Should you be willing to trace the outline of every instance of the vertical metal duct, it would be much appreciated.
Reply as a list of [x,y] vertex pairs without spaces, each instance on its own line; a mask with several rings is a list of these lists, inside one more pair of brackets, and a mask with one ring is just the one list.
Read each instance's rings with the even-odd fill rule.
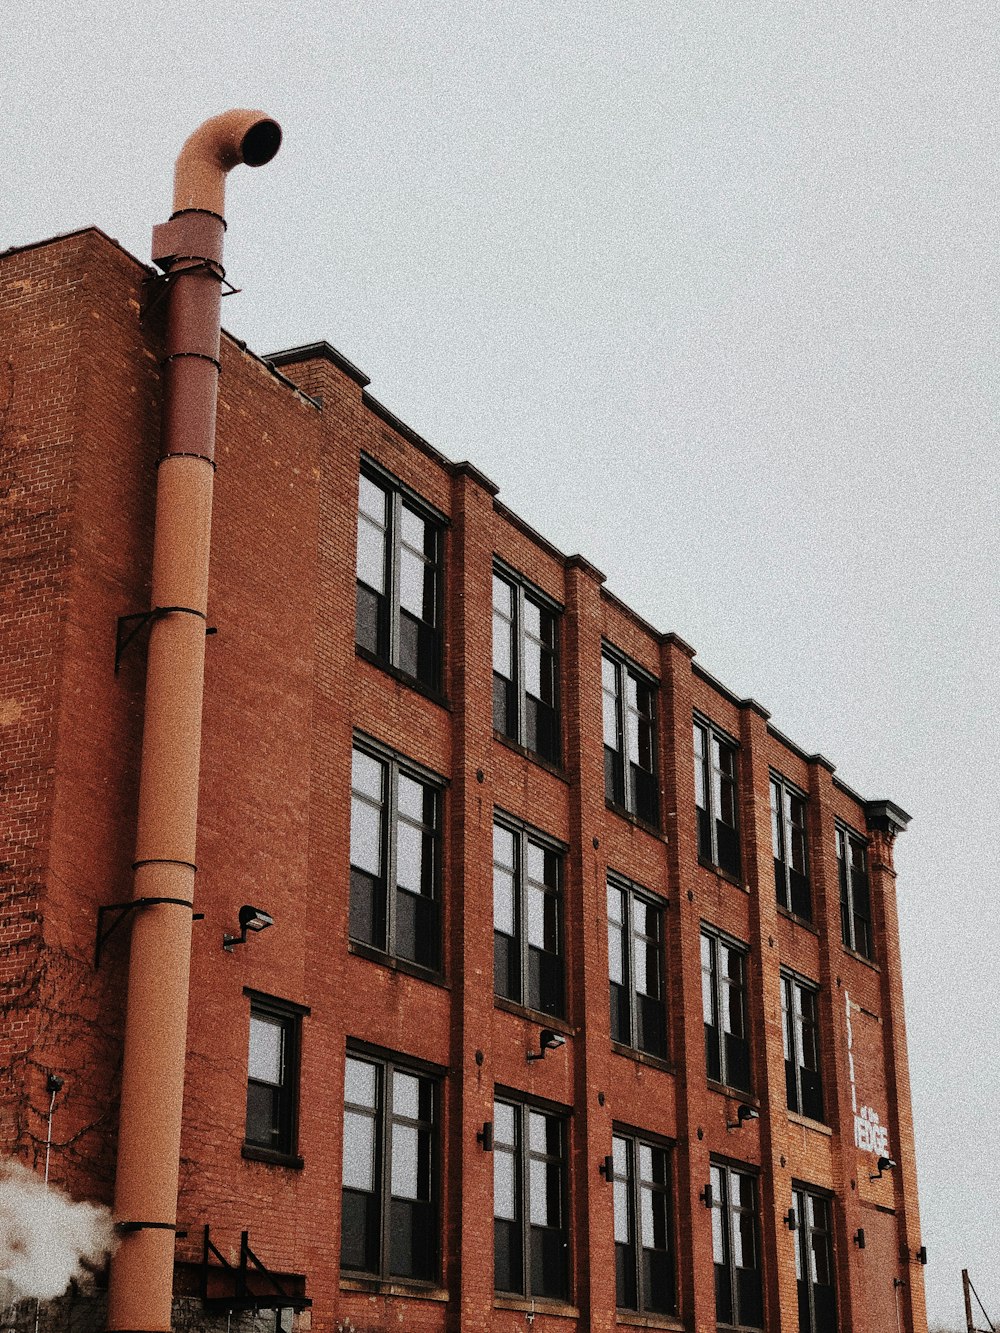
[[143,905],[134,913],[126,1014],[115,1204],[122,1241],[111,1268],[107,1328],[157,1333],[170,1329],[190,962],[217,388],[218,384],[225,176],[236,165],[262,166],[276,154],[282,138],[278,124],[258,111],[234,110],[206,121],[186,142],[176,163],[173,215],[153,232],[153,259],[163,267],[169,285],[161,458],[158,472],[152,582],[153,617],[149,644],[133,897]]

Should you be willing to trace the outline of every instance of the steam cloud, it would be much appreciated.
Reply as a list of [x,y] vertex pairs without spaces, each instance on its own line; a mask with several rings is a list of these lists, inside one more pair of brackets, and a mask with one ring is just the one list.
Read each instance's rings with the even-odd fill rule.
[[76,1203],[59,1190],[46,1186],[40,1177],[16,1161],[0,1162],[0,1302],[11,1303],[27,1297],[46,1301],[63,1294],[73,1277],[83,1276],[82,1264],[98,1265],[115,1247],[116,1239],[109,1209],[89,1203]]

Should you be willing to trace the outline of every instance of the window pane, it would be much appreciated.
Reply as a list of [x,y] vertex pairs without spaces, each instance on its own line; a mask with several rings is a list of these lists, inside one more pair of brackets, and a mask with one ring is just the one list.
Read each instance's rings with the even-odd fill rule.
[[283,1082],[284,1026],[278,1019],[252,1014],[250,1022],[248,1072],[250,1078],[278,1086]]
[[375,1121],[371,1116],[345,1109],[344,1125],[343,1184],[345,1189],[349,1188],[372,1192],[375,1188],[375,1170],[374,1166],[375,1144]]
[[524,602],[524,633],[541,642],[542,636],[542,615],[540,607],[526,596]]
[[423,559],[404,547],[399,552],[399,597],[400,605],[418,619],[423,618],[425,607],[425,578],[428,568]]
[[359,522],[356,571],[358,579],[377,592],[385,593],[386,558],[385,533],[375,527],[362,517]]
[[397,1071],[393,1074],[393,1091],[392,1102],[393,1112],[395,1116],[420,1119],[420,1094],[421,1080],[416,1076]]
[[526,888],[527,926],[527,936],[529,945],[535,948],[546,949],[546,900],[548,896],[543,890],[530,883]]
[[494,929],[512,937],[516,934],[515,921],[515,901],[513,876],[501,868],[494,865],[493,876],[494,900]]
[[423,784],[401,772],[398,778],[398,806],[400,813],[417,822],[428,822],[427,797],[430,793]]
[[372,756],[356,749],[352,753],[352,788],[356,791],[367,795],[377,802],[382,801],[384,764]]
[[617,1243],[628,1244],[630,1240],[629,1189],[627,1181],[616,1179],[614,1183],[614,1238]]
[[420,1197],[418,1186],[418,1129],[414,1126],[397,1124],[392,1127],[392,1149],[391,1192],[394,1197],[405,1199],[416,1199]]
[[515,864],[515,837],[511,831],[495,823],[493,833],[493,853],[494,861],[501,865],[506,867],[513,871]]
[[423,879],[424,857],[424,836],[423,830],[400,820],[397,826],[397,884],[416,894],[420,894],[424,887]]
[[386,522],[386,508],[388,496],[384,489],[361,473],[359,484],[359,511],[369,516],[384,526]]
[[494,1217],[512,1221],[516,1218],[514,1158],[512,1153],[494,1149]]
[[510,1104],[494,1102],[494,1142],[513,1146],[515,1142],[515,1110]]
[[372,875],[380,876],[382,872],[381,843],[381,813],[379,809],[356,797],[352,800],[351,815],[351,864]]
[[428,532],[429,526],[424,519],[405,504],[401,508],[401,526],[400,530],[402,542],[417,552],[428,553]]
[[376,1103],[376,1067],[371,1063],[348,1058],[345,1065],[345,1102],[374,1109]]
[[540,647],[534,640],[526,639],[524,645],[524,688],[527,693],[537,698],[543,698],[543,687],[542,652]]

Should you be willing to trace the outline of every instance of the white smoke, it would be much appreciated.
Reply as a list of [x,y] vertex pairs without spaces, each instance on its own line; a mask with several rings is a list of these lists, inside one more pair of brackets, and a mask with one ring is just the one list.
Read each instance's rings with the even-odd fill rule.
[[83,1275],[82,1265],[99,1265],[114,1248],[116,1241],[110,1210],[100,1205],[73,1202],[65,1193],[46,1185],[40,1177],[16,1161],[0,1162],[0,1302],[8,1304],[27,1297],[47,1301],[63,1294],[72,1279]]

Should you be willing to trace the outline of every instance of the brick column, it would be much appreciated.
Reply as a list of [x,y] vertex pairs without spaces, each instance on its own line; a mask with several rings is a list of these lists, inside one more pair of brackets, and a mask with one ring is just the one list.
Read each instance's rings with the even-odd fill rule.
[[832,1172],[836,1201],[833,1211],[834,1242],[837,1254],[837,1296],[840,1327],[864,1333],[863,1267],[853,1238],[863,1222],[855,1177],[854,1116],[846,1032],[845,996],[841,981],[843,957],[832,777],[835,767],[820,754],[809,759],[809,841],[814,919],[820,931],[819,1020],[821,1036],[821,1057],[825,1107],[832,1130]]
[[903,995],[893,845],[896,835],[905,829],[910,817],[889,801],[868,802],[866,809],[867,829],[872,839],[869,849],[869,871],[877,957],[881,963],[882,1028],[891,1155],[897,1160],[892,1177],[904,1286],[898,1291],[905,1333],[926,1333],[927,1323],[923,1268],[915,1256],[921,1245],[913,1125]]
[[767,757],[767,711],[750,699],[741,705],[740,721],[741,845],[745,881],[751,893],[749,1002],[755,1091],[760,1100],[761,1236],[768,1327],[798,1332],[794,1235],[783,1221],[792,1203],[790,1173],[787,1167],[787,1099],[782,1028],[778,909],[774,886],[770,802],[770,772]]
[[576,1294],[583,1326],[595,1333],[609,1333],[615,1326],[616,1301],[612,1187],[597,1170],[610,1148],[614,1098],[607,1096],[610,1074],[610,1024],[607,969],[606,855],[599,842],[605,815],[601,699],[601,644],[602,610],[599,591],[605,577],[580,556],[572,556],[567,564],[563,708],[567,771],[570,782],[570,838],[565,893],[568,939],[573,945],[568,961],[569,1017],[582,1038],[575,1043],[572,1176],[574,1184],[574,1225],[576,1264]]
[[484,1235],[492,1236],[493,1196],[493,1159],[475,1137],[493,1117],[493,1015],[492,838],[492,631],[491,606],[493,499],[497,488],[468,464],[460,465],[453,480],[453,519],[448,552],[448,694],[453,707],[451,788],[447,794],[447,902],[449,978],[452,988],[450,1077],[448,1081],[450,1131],[446,1155],[447,1195],[452,1201],[448,1219],[446,1252],[459,1260],[444,1277],[452,1293],[447,1324],[452,1333],[484,1333],[493,1327],[493,1246],[483,1243]]
[[693,703],[691,664],[695,651],[674,635],[667,635],[661,645],[663,720],[661,750],[671,907],[667,915],[667,991],[671,1049],[677,1077],[677,1148],[675,1159],[679,1222],[677,1265],[679,1312],[692,1333],[714,1333],[716,1327],[711,1214],[699,1197],[709,1182],[709,1152],[700,1121],[705,1102],[706,1076],[704,1030],[701,990],[700,926],[701,910],[696,891],[695,868],[698,864],[692,735]]

